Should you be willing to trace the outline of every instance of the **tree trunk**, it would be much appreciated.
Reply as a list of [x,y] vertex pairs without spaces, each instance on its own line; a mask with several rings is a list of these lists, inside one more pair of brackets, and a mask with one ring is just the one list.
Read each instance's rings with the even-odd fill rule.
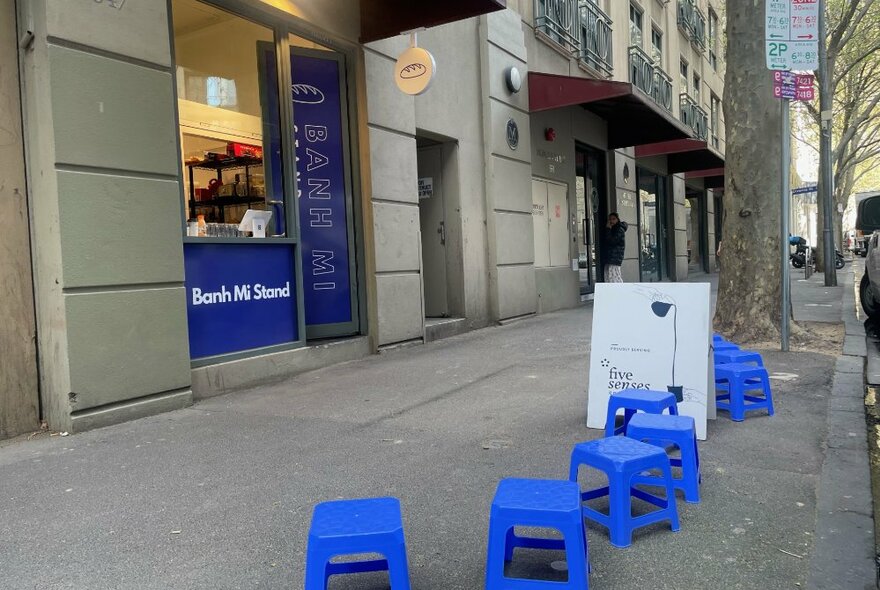
[[820,163],[817,196],[817,216],[816,239],[816,245],[810,244],[814,247],[813,256],[816,262],[816,269],[817,273],[824,273],[824,221],[825,217],[824,200],[821,165]]
[[725,210],[721,256],[721,271],[715,319],[716,328],[728,336],[740,342],[775,340],[779,337],[781,283],[780,260],[781,104],[773,98],[772,77],[765,65],[763,36],[758,33],[764,30],[764,2],[752,0],[751,7],[727,11],[727,65],[725,79],[724,107],[727,147],[726,151]]

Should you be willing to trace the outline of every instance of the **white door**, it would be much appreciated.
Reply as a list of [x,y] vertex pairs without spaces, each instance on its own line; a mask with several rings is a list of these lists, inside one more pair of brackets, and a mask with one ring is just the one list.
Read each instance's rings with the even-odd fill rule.
[[570,266],[569,229],[569,221],[567,197],[567,186],[553,183],[547,183],[548,195],[549,247],[550,266]]
[[419,207],[422,248],[423,276],[425,295],[425,316],[430,317],[445,317],[449,316],[447,292],[447,264],[445,207],[443,195],[442,171],[443,165],[443,151],[441,145],[423,148],[418,151]]
[[567,200],[567,186],[533,178],[532,182],[535,267],[570,266],[570,253],[569,242],[570,238],[568,205]]
[[548,193],[547,182],[541,180],[533,179],[532,184],[533,206],[534,245],[535,257],[534,267],[546,267],[550,266],[549,242],[549,226],[547,210]]

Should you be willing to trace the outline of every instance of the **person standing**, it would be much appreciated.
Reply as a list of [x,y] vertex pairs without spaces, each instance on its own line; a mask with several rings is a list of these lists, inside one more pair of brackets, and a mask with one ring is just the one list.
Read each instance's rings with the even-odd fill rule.
[[604,281],[610,283],[623,283],[621,267],[625,254],[625,234],[628,228],[627,223],[620,221],[618,214],[613,212],[609,215],[604,234],[604,248],[606,255],[606,262],[604,268]]

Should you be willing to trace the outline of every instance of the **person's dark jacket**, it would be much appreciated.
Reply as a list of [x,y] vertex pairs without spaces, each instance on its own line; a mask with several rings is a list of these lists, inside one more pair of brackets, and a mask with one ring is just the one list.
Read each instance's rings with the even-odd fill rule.
[[604,242],[606,253],[606,264],[621,266],[625,255],[625,233],[628,227],[626,222],[620,221],[611,228],[605,228]]

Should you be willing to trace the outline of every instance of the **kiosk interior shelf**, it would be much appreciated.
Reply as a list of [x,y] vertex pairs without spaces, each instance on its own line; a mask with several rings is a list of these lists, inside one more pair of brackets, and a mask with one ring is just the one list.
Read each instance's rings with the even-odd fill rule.
[[[186,162],[189,174],[189,200],[190,218],[195,219],[199,211],[209,208],[217,208],[219,222],[226,223],[225,208],[229,206],[246,205],[265,202],[265,196],[252,194],[253,190],[251,168],[264,166],[262,158],[246,157],[229,157],[224,159],[192,161]],[[216,177],[222,186],[223,178],[223,172],[238,169],[244,169],[244,194],[239,194],[219,196],[215,195],[209,198],[200,200],[196,198],[194,174],[194,169],[216,171]],[[238,185],[243,183],[236,183],[236,193],[238,193]]]

